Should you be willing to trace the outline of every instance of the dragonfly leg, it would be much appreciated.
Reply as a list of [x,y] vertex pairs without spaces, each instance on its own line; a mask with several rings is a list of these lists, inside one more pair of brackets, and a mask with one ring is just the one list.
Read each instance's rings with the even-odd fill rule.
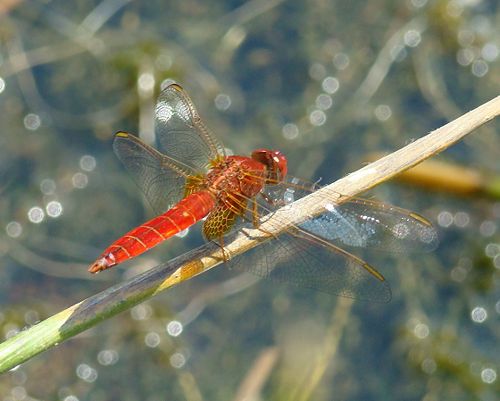
[[225,249],[224,238],[223,236],[220,236],[218,241],[217,242],[217,243],[221,249],[223,262],[225,263],[229,261],[230,257],[227,256],[229,256]]
[[259,220],[258,205],[256,200],[255,197],[252,201],[252,217],[254,229],[259,227]]
[[[260,216],[258,210],[258,204],[256,199],[252,199],[252,222],[254,229],[257,229],[263,233],[271,237],[271,236],[276,239],[278,237],[277,236],[268,231],[261,228],[260,225]],[[241,212],[240,216],[244,221],[248,221],[249,223],[250,218],[242,213]],[[222,238],[221,241],[222,243]]]
[[272,206],[277,207],[281,207],[286,205],[286,202],[283,200],[278,201],[274,199],[271,198],[268,194],[261,192],[260,194],[265,201]]

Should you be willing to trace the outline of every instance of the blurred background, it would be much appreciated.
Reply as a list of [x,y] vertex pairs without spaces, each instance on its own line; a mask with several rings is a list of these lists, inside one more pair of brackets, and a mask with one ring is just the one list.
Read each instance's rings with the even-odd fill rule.
[[[290,174],[327,184],[360,167],[380,152],[391,152],[500,94],[500,6],[495,0],[379,0],[366,2],[277,0],[221,1],[179,0],[157,1],[106,0],[100,1],[0,0],[0,328],[3,339],[124,279],[182,253],[204,242],[196,228],[186,238],[175,238],[136,261],[92,277],[85,269],[112,240],[153,215],[148,205],[111,150],[112,135],[119,130],[135,132],[147,140],[153,133],[153,104],[164,80],[175,79],[189,92],[209,128],[234,153],[247,154],[257,147],[280,148],[288,157]],[[269,400],[496,400],[499,393],[500,284],[500,201],[494,186],[500,176],[500,124],[497,119],[433,160],[443,163],[430,169],[435,175],[444,167],[444,180],[433,187],[414,177],[383,184],[367,195],[426,215],[439,230],[440,247],[432,253],[415,255],[374,253],[366,256],[390,281],[394,297],[388,305],[356,301],[242,276],[221,267],[159,295],[42,354],[0,377],[0,400]],[[448,172],[449,163],[468,169]]]

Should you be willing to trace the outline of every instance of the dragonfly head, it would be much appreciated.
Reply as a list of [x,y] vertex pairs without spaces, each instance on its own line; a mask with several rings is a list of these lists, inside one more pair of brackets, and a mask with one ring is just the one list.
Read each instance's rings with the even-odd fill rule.
[[287,160],[285,156],[279,151],[275,150],[263,149],[258,149],[252,152],[252,159],[259,161],[267,167],[268,175],[267,179],[272,183],[280,182],[283,181],[286,176],[287,172]]

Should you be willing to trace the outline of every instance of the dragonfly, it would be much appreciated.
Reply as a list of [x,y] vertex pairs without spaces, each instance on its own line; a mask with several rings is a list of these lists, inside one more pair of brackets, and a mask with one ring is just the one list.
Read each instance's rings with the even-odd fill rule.
[[[202,232],[207,240],[218,242],[223,247],[227,238],[248,227],[259,228],[261,217],[316,190],[318,186],[288,175],[287,159],[280,150],[256,149],[248,156],[228,155],[225,148],[207,129],[189,96],[180,85],[172,83],[159,94],[155,110],[156,149],[131,134],[122,131],[115,134],[113,145],[114,152],[132,176],[158,215],[126,233],[106,248],[88,270],[92,273],[96,273],[135,257],[199,222],[203,220]],[[437,234],[431,223],[414,212],[372,200],[356,198],[338,204],[339,193],[327,192],[322,201],[323,212],[297,225],[291,225],[281,234],[240,256],[233,259],[224,256],[224,261],[260,276],[340,296],[385,302],[391,299],[390,287],[382,274],[372,266],[349,250],[357,248],[369,248],[403,252],[408,250],[429,251],[437,246]]]

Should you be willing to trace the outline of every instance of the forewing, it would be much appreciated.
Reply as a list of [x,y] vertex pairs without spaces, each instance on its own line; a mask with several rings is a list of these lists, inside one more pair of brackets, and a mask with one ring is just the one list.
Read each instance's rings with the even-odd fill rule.
[[171,84],[162,91],[157,101],[155,115],[155,129],[159,150],[166,155],[185,165],[190,167],[198,172],[205,172],[210,162],[224,155],[224,148],[211,134],[203,123],[193,103],[182,87],[176,84]]
[[[342,203],[337,202],[342,198],[339,193],[325,192],[325,196],[321,200],[324,212],[302,223],[300,227],[338,245],[372,248],[394,252],[399,252],[411,250],[418,251],[429,251],[435,249],[438,243],[437,233],[432,224],[423,217],[410,211],[380,202],[361,198],[353,198]],[[282,183],[266,188],[266,196],[272,199],[277,207],[290,203],[305,196],[318,189],[318,186],[295,178],[289,178],[288,182]]]
[[337,244],[359,247],[373,248],[392,252],[415,251],[429,251],[436,248],[438,241],[437,233],[431,223],[421,216],[410,211],[385,204],[368,200],[355,198],[338,205],[328,202],[324,204],[325,212],[303,223],[300,227]]
[[176,165],[174,161],[170,160],[155,149],[147,145],[133,135],[122,132],[118,132],[115,136],[113,147],[115,153],[131,175],[136,183],[145,195],[156,213],[160,214],[178,202],[184,195],[186,177],[191,172],[182,166]]

